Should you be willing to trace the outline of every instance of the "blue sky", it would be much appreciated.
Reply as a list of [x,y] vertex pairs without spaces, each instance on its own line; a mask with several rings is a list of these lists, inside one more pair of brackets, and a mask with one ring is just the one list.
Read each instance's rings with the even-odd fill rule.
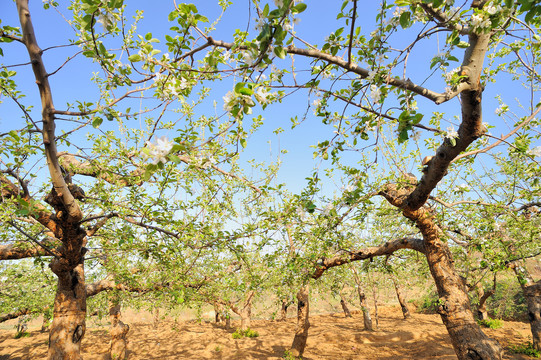
[[[251,138],[242,159],[255,158],[260,161],[275,161],[281,149],[286,149],[289,153],[281,155],[282,165],[277,181],[287,183],[287,187],[294,192],[299,192],[304,186],[304,178],[310,175],[314,167],[325,167],[330,164],[318,158],[314,160],[310,146],[331,137],[333,128],[322,124],[308,107],[316,97],[303,90],[284,99],[283,103],[269,106],[265,111],[255,110],[254,116],[261,112],[266,120],[262,129]],[[65,103],[77,100],[94,101],[97,95],[96,86],[89,82],[92,70],[81,62],[73,62],[50,78],[55,104],[58,109],[65,109]],[[301,21],[294,26],[298,36],[314,45],[321,45],[325,36],[345,23],[335,18],[342,2],[307,1],[308,8],[300,17]],[[73,33],[67,23],[53,10],[44,10],[39,2],[31,2],[31,11],[38,42],[42,49],[67,43],[67,38],[73,38]],[[493,113],[498,106],[494,98],[499,92],[510,105],[514,105],[514,98],[526,99],[530,91],[511,81],[503,75],[503,80],[495,84],[488,84],[484,94],[484,120],[497,127],[491,131],[495,135],[505,134],[512,127]],[[166,20],[168,13],[174,8],[171,1],[154,1],[150,7],[148,1],[126,1],[128,12],[138,8],[144,9],[144,19],[139,28],[140,33],[152,32],[158,38],[171,26]],[[246,30],[247,26],[255,38],[255,12],[248,13],[248,1],[237,2],[228,10],[212,37],[231,42],[234,29]],[[429,43],[414,51],[409,59],[407,76],[415,82],[422,82],[429,73],[428,64],[444,42],[444,35],[432,37]],[[433,110],[445,113],[442,129],[460,122],[452,117],[460,115],[459,99],[455,99],[445,104],[437,106],[418,97],[418,106],[425,115],[424,125],[428,125],[428,117]],[[18,72],[17,81],[26,96],[25,104],[34,104],[33,116],[39,116],[39,96],[30,66],[10,68]],[[20,112],[11,100],[3,98],[0,107],[0,134],[20,126],[13,126],[20,121]],[[374,28],[378,2],[361,2],[357,23],[361,25],[363,34],[368,35]],[[28,57],[21,43],[1,44],[5,55],[0,61],[3,65],[27,62]],[[44,53],[45,67],[50,72],[62,65],[74,47],[49,50]],[[2,23],[17,26],[18,20],[14,2],[1,2],[0,7]],[[193,2],[211,22],[221,13],[215,1],[202,0]],[[221,110],[222,96],[233,87],[229,80],[213,84],[209,105],[214,99],[219,103],[217,108]],[[414,39],[416,33],[404,30],[396,35],[395,42],[403,47]],[[445,85],[440,75],[436,75],[429,79],[425,85],[437,91],[443,91]],[[291,131],[290,118],[294,116],[302,117],[306,112],[307,120]],[[418,162],[411,161],[406,167],[419,176]],[[271,132],[280,126],[284,132],[277,136]],[[355,154],[345,154],[348,161],[355,162]],[[286,66],[292,61],[287,58],[277,63]],[[104,122],[102,129],[113,128],[114,124]],[[524,116],[528,111],[517,110],[517,115]],[[296,59],[298,65],[306,64],[306,60]],[[61,132],[63,124],[59,121],[57,133]],[[432,155],[425,149],[421,155]],[[332,192],[335,185],[331,185],[327,191]],[[339,112],[344,107],[340,105],[336,108]],[[159,135],[173,136],[165,132]],[[461,60],[461,52],[456,55]]]

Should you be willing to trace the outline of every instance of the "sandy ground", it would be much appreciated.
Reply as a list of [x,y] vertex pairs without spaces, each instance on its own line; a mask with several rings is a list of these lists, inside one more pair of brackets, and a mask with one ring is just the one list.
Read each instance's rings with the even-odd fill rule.
[[[373,332],[367,332],[362,329],[362,314],[354,314],[352,318],[345,318],[342,314],[320,315],[312,316],[307,346],[304,356],[305,360],[326,359],[456,359],[445,328],[438,315],[414,314],[411,319],[404,320],[398,307],[387,306],[380,309],[379,329]],[[198,323],[194,321],[176,322],[163,320],[156,330],[148,320],[135,314],[129,314],[124,321],[130,324],[129,343],[129,360],[166,359],[281,359],[286,349],[291,345],[295,328],[295,317],[285,322],[254,320],[252,326],[260,335],[256,338],[233,339],[231,335],[234,330],[228,330],[209,322]],[[14,330],[0,330],[0,360],[46,359],[48,334],[36,330],[30,332],[31,336],[14,340]],[[90,325],[83,341],[83,354],[85,360],[105,360],[109,344],[109,337],[107,327]],[[487,334],[499,340],[503,346],[529,341],[529,324],[517,322],[505,322],[503,328],[495,330],[486,329]],[[524,356],[513,354],[506,350],[505,359],[530,359]],[[239,324],[234,320],[233,327]]]

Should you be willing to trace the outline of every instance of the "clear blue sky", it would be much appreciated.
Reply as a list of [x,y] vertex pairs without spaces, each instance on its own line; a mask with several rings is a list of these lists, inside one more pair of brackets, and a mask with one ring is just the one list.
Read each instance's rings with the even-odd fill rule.
[[[296,193],[302,189],[305,177],[310,175],[313,166],[328,166],[320,159],[313,160],[311,145],[331,137],[333,128],[322,124],[307,107],[315,98],[302,91],[285,99],[283,103],[270,106],[263,112],[266,122],[263,128],[249,140],[243,159],[255,158],[261,161],[275,161],[280,149],[286,149],[290,152],[282,157],[283,163],[278,181],[287,183],[289,189]],[[82,62],[73,62],[50,78],[55,104],[58,109],[64,109],[66,103],[77,100],[94,101],[98,94],[95,87],[89,80],[92,70]],[[325,36],[345,23],[335,18],[342,2],[307,0],[308,9],[300,16],[301,20],[295,27],[298,36],[313,44],[321,45]],[[39,1],[30,1],[30,7],[39,44],[42,49],[61,44],[66,44],[68,38],[73,38],[73,32],[54,10],[44,11]],[[488,84],[484,96],[484,120],[497,127],[491,132],[495,135],[505,134],[512,124],[507,124],[493,114],[498,104],[493,100],[496,94],[501,93],[507,102],[514,105],[513,98],[519,97],[525,106],[529,90],[508,80],[494,84]],[[173,1],[126,1],[129,12],[137,8],[144,9],[144,19],[140,27],[140,33],[152,32],[158,38],[171,26],[166,20],[168,14],[173,8]],[[243,30],[249,28],[254,37],[255,14],[253,9],[249,17],[247,1],[235,1],[213,34],[213,38],[231,41],[235,28]],[[409,60],[407,76],[415,82],[423,81],[429,72],[428,67],[431,57],[438,52],[438,42],[444,43],[444,35],[432,37],[430,44],[413,52]],[[24,103],[34,105],[33,115],[37,118],[40,110],[39,97],[30,66],[10,68],[18,72],[17,81],[26,96]],[[3,98],[0,107],[0,133],[19,127],[21,113],[10,99]],[[449,103],[437,106],[418,97],[419,109],[427,115],[423,123],[428,125],[427,118],[432,110],[446,113],[444,119],[459,124],[453,117],[460,114],[458,98]],[[362,33],[368,35],[373,30],[378,2],[362,1],[357,22],[362,26]],[[1,44],[5,55],[0,61],[4,65],[28,62],[28,57],[21,43]],[[46,69],[50,72],[59,67],[73,51],[74,47],[49,50],[44,55]],[[3,25],[19,26],[14,2],[4,0],[0,5],[0,16]],[[221,12],[215,1],[201,0],[193,2],[203,14],[213,21]],[[220,110],[223,95],[233,87],[230,81],[212,84],[213,89],[209,102],[216,100]],[[442,91],[445,85],[440,76],[435,76],[425,84],[437,91]],[[395,38],[403,47],[415,38],[413,32],[402,32]],[[290,130],[290,116],[302,117],[307,111],[307,120],[294,130]],[[277,136],[271,132],[279,126],[286,131]],[[114,124],[103,123],[102,129],[112,128]],[[58,134],[62,131],[64,125],[59,121]],[[355,154],[349,154],[350,161],[355,162]],[[527,112],[518,110],[517,114],[522,117]],[[301,67],[304,60],[298,59],[296,64]],[[419,175],[412,163],[408,167]],[[451,123],[442,123],[442,129],[446,128]],[[340,105],[336,110],[340,112],[344,106]],[[290,62],[287,57],[282,64]],[[422,155],[431,155],[425,151]],[[256,109],[254,115],[260,112]]]

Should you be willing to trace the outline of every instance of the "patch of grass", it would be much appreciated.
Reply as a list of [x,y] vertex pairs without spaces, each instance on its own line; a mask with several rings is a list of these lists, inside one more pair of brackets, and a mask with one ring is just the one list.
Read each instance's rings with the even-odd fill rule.
[[541,356],[541,352],[533,347],[533,343],[531,342],[528,342],[516,345],[511,345],[507,348],[511,351],[515,353],[522,354],[535,358],[540,358]]
[[302,357],[296,357],[292,355],[289,351],[290,350],[286,350],[283,356],[281,357],[285,360],[302,360]]
[[497,329],[502,327],[503,325],[503,321],[500,319],[487,319],[483,320],[478,320],[478,324],[485,327],[492,329]]
[[260,336],[258,335],[260,334],[256,331],[249,328],[245,329],[247,330],[237,329],[232,335],[233,339],[239,339],[243,337],[247,337],[252,338]]
[[14,338],[17,339],[25,337],[30,337],[31,335],[30,333],[23,331],[21,332],[17,332]]
[[220,352],[222,350],[220,346],[216,346],[214,350],[216,352]]

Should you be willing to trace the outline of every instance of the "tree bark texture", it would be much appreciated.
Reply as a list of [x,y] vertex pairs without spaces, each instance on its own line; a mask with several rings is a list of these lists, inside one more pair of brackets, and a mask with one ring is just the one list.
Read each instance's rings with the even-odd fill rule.
[[227,304],[232,311],[241,317],[241,323],[240,330],[246,330],[250,327],[251,323],[251,314],[252,304],[253,298],[255,294],[255,291],[251,290],[246,293],[244,301],[241,308],[237,307],[234,303],[230,302]]
[[479,302],[477,310],[477,316],[479,320],[485,320],[489,319],[488,313],[486,305],[488,298],[494,294],[496,289],[496,276],[494,276],[494,280],[492,288],[485,291],[480,281],[475,286]]
[[81,342],[86,330],[85,317],[86,319],[86,290],[84,280],[84,268],[82,263],[70,271],[58,274],[57,292],[54,303],[53,320],[50,327],[48,357],[49,360],[78,360],[82,359],[80,354]]
[[405,319],[409,319],[407,318],[411,317],[407,304],[407,301],[401,287],[399,283],[394,275],[392,275],[392,279],[395,289],[398,301],[399,301],[404,318]]
[[541,281],[535,282],[529,273],[523,261],[515,261],[509,266],[514,270],[522,289],[526,302],[529,322],[532,334],[532,342],[535,349],[541,351]]
[[110,354],[110,358],[113,360],[124,360],[128,358],[127,349],[127,334],[129,331],[129,326],[123,323],[120,318],[121,314],[120,309],[120,303],[116,299],[110,303],[109,315],[111,324],[110,335],[111,335]]
[[245,302],[243,307],[240,311],[239,315],[241,316],[241,330],[247,330],[251,325],[251,314],[253,297],[256,293],[253,291],[249,291],[245,299]]
[[345,317],[352,317],[352,315],[347,305],[346,300],[341,290],[339,294],[340,296],[340,303],[344,313]]
[[278,320],[279,321],[286,321],[287,317],[287,311],[290,304],[291,303],[287,300],[289,299],[282,299],[281,303],[280,316]]
[[367,302],[366,297],[363,286],[361,282],[356,269],[353,266],[352,269],[354,276],[354,280],[356,284],[360,303],[363,314],[364,329],[369,331],[373,331],[372,318],[371,320],[370,311]]
[[406,200],[411,190],[412,182],[404,184],[389,184],[379,193],[393,205],[401,209],[404,216],[413,221],[422,234],[425,244],[425,254],[431,273],[436,285],[439,297],[438,312],[451,337],[451,341],[457,356],[461,360],[478,359],[489,360],[502,358],[502,348],[498,342],[486,336],[475,321],[464,283],[455,269],[450,251],[446,243],[441,240],[440,235],[441,231],[436,224],[430,211],[424,206],[415,211],[407,207]]
[[302,357],[305,349],[308,336],[308,331],[310,326],[309,317],[309,285],[307,284],[301,288],[297,294],[298,305],[297,314],[297,320],[296,331],[295,335],[290,351],[290,355],[297,358]]

